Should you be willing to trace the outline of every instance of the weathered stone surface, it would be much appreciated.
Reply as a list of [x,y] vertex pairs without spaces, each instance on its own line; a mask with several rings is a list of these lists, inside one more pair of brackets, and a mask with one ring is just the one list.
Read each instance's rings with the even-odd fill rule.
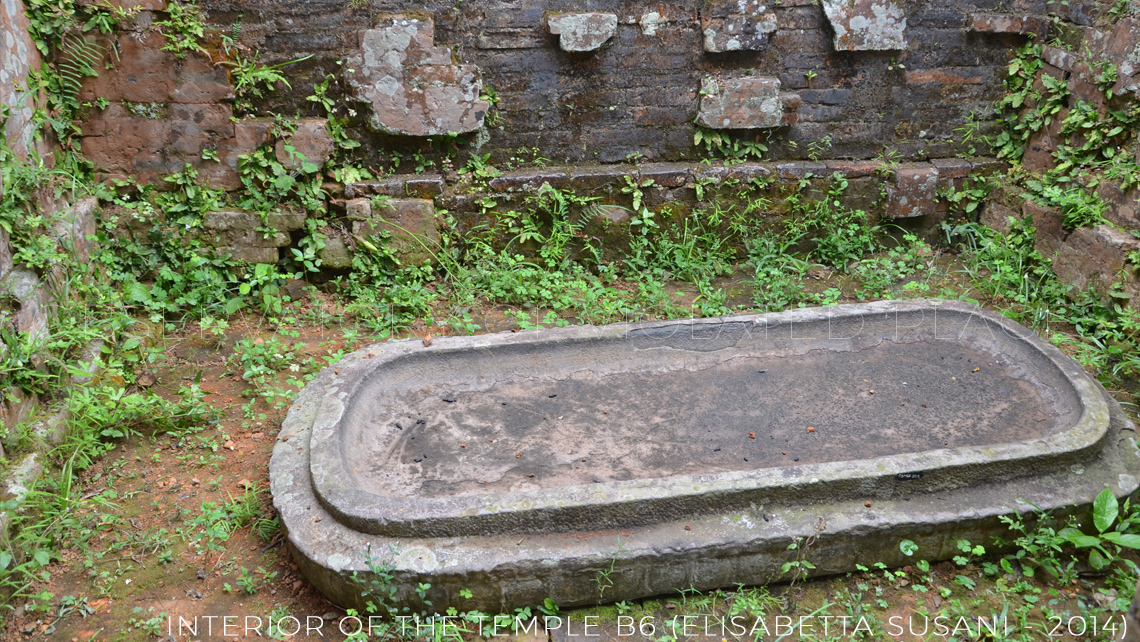
[[896,171],[893,183],[887,187],[888,200],[886,216],[890,218],[908,218],[932,215],[937,211],[936,197],[939,180],[939,169],[933,166],[902,167]]
[[295,169],[301,166],[301,159],[288,152],[286,145],[292,146],[295,153],[300,155],[304,160],[322,167],[332,156],[335,150],[335,145],[326,128],[327,119],[307,118],[298,120],[296,124],[296,130],[288,140],[281,139],[276,142],[275,153],[277,158],[287,169]]
[[121,103],[112,103],[105,109],[97,112],[83,124],[83,152],[94,164],[98,171],[113,176],[135,176],[141,183],[159,183],[164,176],[182,170],[187,162],[202,169],[202,177],[212,185],[228,188],[241,186],[236,170],[237,145],[230,148],[233,165],[202,160],[202,151],[233,145],[235,128],[231,121],[232,109],[228,104],[171,104],[162,119],[143,117],[132,114]]
[[547,30],[552,34],[559,36],[560,49],[569,52],[589,52],[599,49],[616,34],[618,21],[617,15],[609,13],[555,13],[546,15]]
[[230,256],[233,260],[240,261],[250,264],[276,264],[279,258],[279,251],[274,247],[236,246],[220,246],[216,248],[216,253],[220,256]]
[[[395,602],[418,608],[414,591],[420,582],[431,583],[427,598],[437,610],[455,606],[499,613],[549,598],[566,607],[597,603],[599,593],[591,580],[600,569],[615,580],[608,599],[631,599],[660,594],[689,581],[701,592],[737,583],[762,584],[787,561],[787,543],[797,533],[811,533],[822,511],[828,516],[815,547],[816,574],[846,573],[867,556],[891,565],[908,563],[896,544],[902,537],[913,539],[932,561],[951,558],[958,538],[983,541],[1004,529],[999,518],[1016,510],[1007,497],[1019,497],[1046,511],[1069,506],[1083,511],[1106,486],[1122,497],[1135,491],[1140,459],[1134,444],[1135,429],[1113,401],[1080,367],[1036,335],[1000,316],[955,302],[904,301],[786,312],[778,315],[510,334],[441,338],[443,353],[416,340],[371,345],[323,372],[302,391],[285,421],[270,464],[271,489],[294,559],[306,577],[333,602],[356,608],[362,601],[359,581],[372,579],[362,550],[387,551],[399,540],[400,550],[383,558],[393,567]],[[488,381],[508,380],[529,387],[553,368],[575,367],[581,350],[608,340],[617,352],[641,341],[640,357],[655,368],[681,368],[766,344],[833,341],[837,322],[856,343],[876,345],[889,336],[908,349],[934,337],[954,339],[992,354],[1016,354],[1012,362],[1063,380],[1041,384],[1070,409],[1058,439],[1030,439],[1013,430],[1009,441],[976,448],[939,446],[935,454],[914,452],[872,460],[810,463],[689,478],[618,481],[600,478],[585,491],[570,485],[533,489],[538,480],[525,477],[513,488],[442,497],[368,493],[366,502],[342,502],[360,481],[345,469],[358,465],[334,457],[364,457],[358,441],[341,429],[346,409],[355,417],[372,412],[376,381],[392,382],[395,367],[412,380],[394,385],[426,385],[457,397],[458,403],[435,402],[432,411],[462,412]],[[457,447],[433,449],[405,486],[447,493],[442,484],[425,483],[424,472]],[[516,356],[540,354],[552,347],[565,351],[538,361],[546,371],[525,379]],[[522,455],[523,467],[551,465],[540,456],[542,442],[532,442]],[[524,472],[510,450],[502,448],[510,472],[494,479],[500,487]],[[396,427],[387,421],[353,424],[381,435]],[[409,537],[390,533],[417,527],[425,514],[435,519]],[[392,471],[416,468],[407,451]],[[479,368],[456,368],[457,359],[479,358]],[[485,498],[496,510],[461,510]],[[618,531],[624,551],[614,566],[612,557]],[[478,372],[482,386],[467,384],[465,372]],[[983,391],[991,380],[973,379],[969,385]],[[902,483],[898,472],[926,471]],[[591,363],[602,364],[618,358],[612,353]],[[400,395],[399,389],[384,389],[381,395]],[[588,529],[599,536],[570,536]],[[391,522],[378,524],[377,516],[393,516]],[[765,506],[748,500],[762,495]],[[473,453],[463,465],[480,461]],[[665,358],[653,359],[655,346]]]
[[992,201],[986,203],[983,208],[979,218],[979,222],[1000,232],[1005,233],[1009,228],[1009,222],[1010,218],[1018,218],[1019,214],[1017,211],[1001,203]]
[[[87,261],[93,248],[95,235],[97,231],[95,214],[98,208],[98,200],[94,197],[87,197],[80,200],[65,210],[60,212],[53,226],[53,233],[63,246],[71,252],[82,263]],[[0,277],[4,270],[0,264]]]
[[1072,71],[1075,63],[1077,59],[1076,55],[1061,48],[1046,45],[1042,47],[1042,59],[1049,64],[1063,71]]
[[481,127],[490,104],[479,99],[482,86],[478,70],[474,65],[452,65],[451,49],[434,46],[434,22],[430,20],[396,17],[384,20],[381,26],[362,33],[360,53],[349,57],[347,68],[348,79],[358,98],[373,105],[371,126],[378,131],[397,135],[430,136],[473,131]]
[[907,47],[906,35],[907,23],[905,11],[893,0],[823,0],[824,11],[834,30],[834,46],[837,51],[903,50]]
[[1096,29],[1090,29],[1086,31],[1081,50],[1087,52],[1092,61],[1108,60],[1117,66],[1117,81],[1112,88],[1114,95],[1135,94],[1140,93],[1140,17],[1124,17],[1115,23],[1110,31],[1103,31]]
[[352,198],[369,194],[395,196],[401,197],[412,195],[424,198],[432,198],[443,194],[445,187],[445,183],[439,174],[423,174],[421,175],[399,175],[381,179],[375,182],[349,184],[345,186],[345,197]]
[[[5,390],[0,390],[0,425],[8,430],[8,437],[18,437],[18,434],[9,430],[28,420],[32,413],[39,406],[39,400],[36,395],[26,393],[17,387],[12,387]],[[1,454],[4,448],[0,447]]]
[[770,34],[776,31],[778,27],[776,14],[768,11],[766,4],[758,0],[707,0],[702,15],[702,31],[704,38],[704,49],[708,52],[723,52],[747,50],[758,51],[767,47]]
[[13,259],[9,236],[7,230],[0,226],[0,280],[2,280],[9,274],[13,267]]
[[[1130,283],[1135,281],[1134,276],[1126,274],[1126,267],[1130,266],[1128,255],[1140,249],[1140,239],[1106,225],[1100,225],[1093,228],[1079,228],[1072,231],[1060,246],[1053,262],[1053,270],[1062,281],[1075,287],[1077,291],[1083,291],[1091,287],[1102,293],[1107,292],[1116,283]],[[1140,296],[1132,296],[1132,305],[1140,304]]]
[[343,237],[331,237],[325,240],[325,247],[318,251],[318,257],[321,259],[323,267],[336,270],[352,268],[353,250]]
[[615,205],[599,205],[592,210],[597,218],[601,219],[604,223],[622,225],[628,223],[632,218],[632,211],[628,208]]
[[346,217],[351,220],[366,220],[371,218],[372,214],[371,200],[367,198],[357,198],[349,200],[345,204]]
[[[207,212],[203,218],[203,237],[215,243],[218,247],[231,248],[249,248],[249,252],[241,252],[234,257],[249,262],[276,262],[276,257],[272,261],[252,260],[248,257],[265,258],[271,254],[260,250],[264,248],[278,248],[290,245],[291,237],[287,232],[303,226],[304,216],[295,212],[279,212],[268,215],[266,224],[259,214],[238,210]],[[267,232],[265,228],[276,231]]]
[[10,111],[2,132],[14,152],[21,158],[25,157],[32,142],[32,122],[36,106],[34,98],[25,88],[29,86],[28,77],[30,71],[40,66],[40,55],[28,32],[29,23],[22,0],[0,0],[0,104],[9,107]]
[[307,215],[304,211],[297,209],[283,209],[269,214],[268,219],[268,226],[280,232],[289,232],[298,230],[304,227],[307,219]]
[[167,6],[166,0],[77,0],[77,4],[85,5],[108,6],[129,10],[158,11],[166,10]]
[[1062,109],[1059,113],[1054,115],[1051,121],[1044,127],[1031,135],[1026,145],[1026,149],[1022,161],[1023,167],[1033,170],[1047,170],[1057,166],[1053,155],[1062,139],[1061,133],[1068,110]]
[[1107,220],[1125,230],[1140,229],[1140,188],[1134,187],[1126,191],[1121,188],[1120,184],[1109,181],[1104,181],[1097,186],[1097,194],[1109,205],[1104,215]]
[[1002,13],[974,13],[969,15],[967,28],[971,31],[985,33],[1035,34],[1041,36],[1047,34],[1049,27],[1048,19],[1040,16]]
[[1036,229],[1035,240],[1035,249],[1045,258],[1051,260],[1055,258],[1060,247],[1068,234],[1063,226],[1063,217],[1058,209],[1039,205],[1031,199],[1026,199],[1022,208],[1023,216],[1031,217],[1033,225]]
[[202,225],[205,230],[216,232],[231,231],[255,231],[261,224],[261,220],[256,214],[240,210],[211,211],[204,214]]
[[783,121],[783,111],[780,99],[781,80],[774,78],[745,78],[718,80],[712,78],[705,80],[697,123],[713,129],[750,129],[779,127]]
[[0,500],[7,501],[13,501],[19,505],[39,480],[43,471],[40,453],[34,452],[26,455],[10,470],[6,472],[6,478],[0,496]]
[[79,93],[80,100],[93,101],[102,98],[110,101],[161,105],[170,103],[203,104],[232,100],[234,94],[223,67],[216,67],[198,53],[189,53],[185,59],[179,60],[172,53],[162,50],[166,43],[164,36],[156,31],[123,34],[118,40],[119,55],[115,56],[113,69],[100,71],[99,77],[85,79]]
[[19,267],[11,270],[7,276],[0,282],[0,299],[6,298],[15,302],[15,309],[12,314],[13,328],[16,332],[25,333],[35,344],[48,339],[48,314],[51,300],[42,282],[35,272]]
[[394,250],[401,261],[414,264],[421,264],[431,258],[430,249],[438,244],[440,237],[435,218],[436,209],[433,201],[422,199],[392,199],[382,208],[378,210],[369,209],[370,218],[354,221],[353,226],[354,233],[362,237],[374,236],[384,232],[389,233],[388,246]]

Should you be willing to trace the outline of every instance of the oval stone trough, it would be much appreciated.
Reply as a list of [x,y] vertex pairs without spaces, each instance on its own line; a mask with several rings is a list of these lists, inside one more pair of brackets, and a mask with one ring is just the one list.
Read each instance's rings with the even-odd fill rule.
[[778,580],[795,537],[816,537],[809,559],[820,574],[851,571],[856,564],[901,563],[900,540],[915,540],[924,560],[955,556],[957,539],[987,542],[1001,531],[999,516],[1036,507],[1079,514],[1106,486],[1122,497],[1136,491],[1140,460],[1134,428],[1111,398],[1082,368],[1032,332],[999,315],[956,301],[912,300],[797,310],[773,314],[438,338],[430,348],[417,341],[389,342],[357,351],[310,382],[288,414],[270,465],[272,491],[295,558],[315,586],[342,606],[363,606],[373,563],[391,570],[400,602],[416,602],[415,587],[426,582],[433,609],[504,611],[553,599],[563,607]]

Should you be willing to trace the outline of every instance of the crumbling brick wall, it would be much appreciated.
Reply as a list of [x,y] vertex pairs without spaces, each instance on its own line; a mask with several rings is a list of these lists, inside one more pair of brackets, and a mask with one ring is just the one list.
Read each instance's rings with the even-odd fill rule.
[[[1044,2],[1022,0],[999,7],[997,0],[859,0],[857,6],[890,5],[905,19],[905,28],[878,40],[859,40],[818,2],[799,0],[768,3],[704,0],[658,3],[606,0],[589,4],[532,0],[443,2],[373,1],[358,9],[341,0],[200,0],[210,22],[258,52],[263,63],[272,64],[313,56],[286,68],[291,84],[257,106],[266,112],[319,117],[325,114],[305,97],[330,74],[341,117],[348,117],[351,135],[364,143],[359,153],[375,165],[393,148],[428,148],[420,138],[373,131],[371,106],[352,88],[344,60],[361,61],[361,44],[369,31],[396,17],[410,17],[426,23],[435,39],[424,47],[451,48],[455,70],[477,69],[483,84],[496,92],[500,119],[478,133],[463,127],[461,140],[502,162],[523,147],[557,163],[617,162],[634,153],[655,161],[696,160],[706,153],[692,144],[705,82],[761,78],[778,81],[783,116],[761,128],[738,130],[736,134],[765,141],[772,159],[874,158],[888,145],[909,160],[949,157],[961,152],[956,133],[972,111],[984,115],[1000,93],[1010,49],[1025,40],[1022,32],[1040,27],[1045,21],[975,25],[970,15],[998,10],[1028,16],[1045,11]],[[585,10],[615,16],[615,30],[593,51],[567,51],[548,21],[551,15]],[[750,41],[724,36],[740,20],[755,33]],[[439,73],[438,59],[411,71]]]

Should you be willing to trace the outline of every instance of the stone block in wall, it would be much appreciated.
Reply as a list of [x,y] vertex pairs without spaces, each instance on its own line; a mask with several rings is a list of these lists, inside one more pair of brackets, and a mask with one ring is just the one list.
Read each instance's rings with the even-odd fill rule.
[[1128,259],[1129,252],[1140,250],[1140,240],[1106,225],[1100,225],[1093,228],[1079,228],[1072,231],[1059,246],[1052,266],[1054,271],[1063,282],[1073,286],[1080,292],[1092,286],[1103,294],[1109,290],[1113,284],[1129,277],[1121,275],[1130,265]]
[[421,174],[417,175],[397,175],[372,182],[352,183],[345,186],[344,197],[353,198],[364,195],[384,195],[401,197],[408,196],[417,196],[423,198],[433,198],[443,194],[445,184],[442,177],[437,174]]
[[998,13],[990,13],[973,13],[968,16],[967,27],[969,31],[982,33],[1017,34],[1033,34],[1044,37],[1049,31],[1049,20],[1042,16],[1018,14]]
[[167,0],[77,0],[77,4],[82,5],[110,7],[134,11],[138,10],[145,11],[163,11],[167,9]]
[[672,188],[684,186],[688,182],[691,175],[691,170],[689,166],[681,163],[647,163],[639,166],[638,171],[638,179],[643,180],[653,180],[655,185]]
[[1025,199],[1022,209],[1023,217],[1030,217],[1035,230],[1035,249],[1046,259],[1051,260],[1055,258],[1060,247],[1068,234],[1063,225],[1063,216],[1057,208],[1043,206],[1030,199]]
[[48,318],[51,299],[43,283],[35,272],[21,267],[17,267],[12,269],[0,283],[0,301],[6,300],[11,308],[12,329],[17,332],[26,334],[34,345],[46,340],[49,336]]
[[250,150],[239,152],[245,154],[256,150],[269,142],[271,136],[270,132],[275,124],[272,118],[247,118],[234,123],[234,146],[239,150]]
[[[28,89],[30,73],[41,66],[40,54],[29,33],[30,24],[23,3],[19,0],[2,0],[0,4],[0,104],[9,107],[9,113],[0,132],[18,158],[25,158],[29,148],[33,147],[34,114],[37,107],[37,97]],[[42,155],[48,150],[40,149]]]
[[938,170],[939,178],[944,183],[968,177],[972,172],[974,168],[973,163],[965,159],[959,158],[945,158],[941,159],[933,159],[929,162]]
[[383,232],[389,233],[388,247],[392,248],[401,261],[412,264],[421,264],[432,258],[428,249],[436,246],[441,239],[435,220],[436,212],[434,201],[423,199],[392,199],[379,209],[369,207],[367,211],[359,212],[368,214],[367,218],[353,221],[353,232],[360,237],[376,236]]
[[[304,222],[304,214],[291,211],[274,213],[267,216],[265,223],[260,215],[240,210],[206,212],[203,218],[202,239],[214,243],[216,247],[247,247],[252,249],[285,247],[291,244],[291,237],[288,232],[299,228]],[[257,256],[267,256],[269,253],[261,252]]]
[[371,218],[372,214],[371,200],[367,198],[356,198],[347,201],[345,204],[345,216],[350,220],[366,220]]
[[559,36],[559,46],[564,51],[578,53],[598,50],[617,33],[618,17],[611,13],[551,13],[546,16],[546,27],[550,34]]
[[[5,430],[8,437],[15,437],[19,436],[12,429],[16,426],[28,420],[39,404],[39,400],[36,395],[26,393],[14,386],[5,390],[0,390],[0,424]],[[0,456],[4,449],[0,446]]]
[[980,223],[1004,234],[1009,228],[1010,225],[1009,218],[1019,218],[1019,213],[1015,210],[999,202],[990,200],[983,204],[979,220]]
[[1105,33],[1090,29],[1086,34],[1084,44],[1093,55],[1093,60],[1107,59],[1117,66],[1118,80],[1112,89],[1115,95],[1140,94],[1140,17],[1126,17],[1117,21],[1109,32]]
[[554,169],[538,169],[508,172],[491,180],[487,186],[493,191],[503,193],[537,190],[542,184],[547,183],[556,188],[561,188],[570,184],[570,175],[565,171]]
[[1076,55],[1061,48],[1046,45],[1042,47],[1042,59],[1047,63],[1062,71],[1067,71],[1071,72],[1077,59]]
[[720,80],[706,79],[703,88],[697,124],[714,129],[750,129],[779,127],[784,121],[783,106],[780,99],[780,79],[759,77]]
[[82,263],[87,262],[93,247],[93,238],[97,231],[95,214],[98,208],[98,200],[94,197],[87,197],[80,200],[63,211],[59,212],[52,229],[53,234],[60,243],[66,248]]
[[307,219],[307,215],[304,211],[297,209],[285,209],[273,212],[268,215],[268,226],[273,229],[279,232],[290,232],[302,229],[305,225]]
[[1140,229],[1140,188],[1134,187],[1126,191],[1122,189],[1120,184],[1109,181],[1103,181],[1097,187],[1097,193],[1108,206],[1104,216],[1110,222],[1127,231]]
[[200,167],[203,178],[216,185],[226,187],[240,186],[235,166],[202,159],[202,152],[207,149],[214,150],[234,140],[234,126],[231,121],[232,109],[228,104],[170,104],[159,118],[133,114],[120,103],[112,103],[105,109],[94,113],[82,126],[84,155],[94,163],[97,171],[113,176],[134,176],[143,184],[159,184],[164,176],[183,170],[186,163]]
[[162,48],[166,43],[164,36],[156,31],[122,34],[116,44],[120,52],[113,58],[114,68],[107,70],[101,69],[98,76],[84,80],[79,93],[80,101],[94,101],[102,98],[110,101],[160,105],[169,103],[204,104],[233,100],[234,94],[223,67],[213,65],[201,55],[193,52],[181,60]]
[[434,22],[430,19],[419,19],[397,16],[384,19],[378,27],[362,33],[360,53],[349,56],[345,71],[357,98],[372,105],[373,113],[370,122],[373,129],[390,134],[417,136],[430,136],[473,131],[482,127],[490,104],[479,99],[483,87],[479,71],[474,65],[453,65],[451,48],[434,46]]
[[318,258],[321,259],[323,267],[336,270],[352,268],[353,250],[343,237],[331,237],[325,240],[325,245],[322,249],[318,251]]
[[0,225],[0,282],[10,273],[13,268],[13,257],[10,242],[9,233]]
[[905,50],[907,46],[906,34],[907,22],[905,11],[893,0],[823,0],[824,11],[834,31],[834,48],[838,51],[856,51]]
[[701,16],[701,27],[704,40],[704,51],[716,53],[735,51],[756,51],[765,49],[769,41],[769,35],[779,29],[776,14],[768,10],[766,2],[759,0],[706,0]]
[[1068,109],[1061,109],[1045,127],[1031,135],[1027,142],[1021,164],[1027,169],[1034,170],[1048,170],[1057,166],[1053,155],[1062,139],[1060,132],[1064,126],[1063,122],[1068,114]]
[[293,147],[294,152],[310,162],[320,167],[331,158],[335,150],[335,145],[326,128],[327,119],[317,118],[308,118],[297,120],[295,132],[287,139],[279,139],[276,144],[275,151],[277,160],[288,169],[296,169],[301,166],[301,160],[297,158],[286,149],[287,145]]
[[927,216],[937,213],[937,191],[940,176],[938,168],[928,164],[928,166],[904,167],[896,170],[892,183],[887,188],[888,201],[885,215],[889,218],[909,218]]
[[218,256],[228,256],[232,259],[250,264],[277,264],[279,257],[279,253],[277,247],[265,247],[243,246],[221,246],[215,247],[215,251]]

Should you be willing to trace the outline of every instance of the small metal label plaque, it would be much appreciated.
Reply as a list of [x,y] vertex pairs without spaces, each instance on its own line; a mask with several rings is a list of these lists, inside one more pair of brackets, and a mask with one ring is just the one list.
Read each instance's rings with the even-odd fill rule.
[[909,481],[918,480],[922,479],[924,472],[907,472],[903,473],[898,473],[895,478],[899,481]]

